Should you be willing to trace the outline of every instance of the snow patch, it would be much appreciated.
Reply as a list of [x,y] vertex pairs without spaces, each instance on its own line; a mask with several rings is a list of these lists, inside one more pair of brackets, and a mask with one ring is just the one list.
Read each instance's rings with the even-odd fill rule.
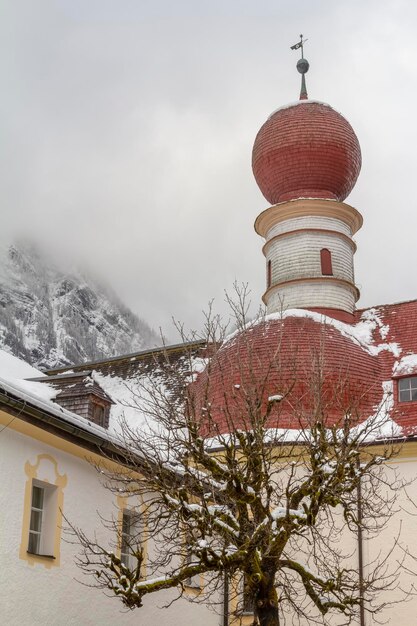
[[273,402],[278,402],[282,400],[284,396],[280,394],[276,394],[268,397],[268,402],[272,403]]
[[0,350],[0,375],[4,376],[7,378],[19,379],[39,377],[43,375],[43,373],[27,363],[4,350]]
[[357,324],[351,325],[320,313],[303,309],[289,309],[264,316],[251,321],[246,325],[244,329],[238,329],[225,338],[224,344],[228,344],[238,336],[243,330],[248,331],[252,330],[258,325],[263,323],[267,324],[269,321],[280,320],[293,317],[310,319],[315,322],[324,326],[335,328],[344,336],[373,356],[377,355],[384,350],[392,353],[395,357],[399,357],[401,352],[401,348],[398,343],[393,342],[389,343],[376,343],[375,338],[375,332],[377,330],[382,340],[387,337],[389,330],[389,326],[383,324],[375,309],[371,308],[363,312],[360,320]]
[[393,381],[389,380],[382,383],[383,395],[381,402],[376,409],[375,413],[362,423],[352,429],[353,437],[364,432],[364,435],[360,442],[361,443],[376,441],[380,439],[386,439],[397,438],[403,436],[403,429],[390,417],[393,406]]
[[329,104],[322,101],[309,99],[305,99],[303,100],[297,100],[282,106],[276,109],[269,115],[268,120],[272,118],[277,112],[298,106],[302,105],[315,104],[319,104],[327,107],[332,110],[338,112],[343,118],[344,116],[335,109]]
[[417,354],[410,354],[404,356],[398,361],[394,362],[393,373],[394,376],[399,376],[411,374],[417,374]]

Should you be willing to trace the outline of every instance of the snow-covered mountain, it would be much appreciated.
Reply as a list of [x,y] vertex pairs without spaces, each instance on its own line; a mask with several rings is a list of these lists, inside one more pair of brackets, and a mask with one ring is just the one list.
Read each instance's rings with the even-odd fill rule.
[[160,338],[148,325],[122,304],[115,294],[92,279],[77,271],[66,272],[54,265],[31,246],[13,245],[0,251],[0,347],[39,368],[51,368],[62,365],[74,364],[137,351],[160,344]]

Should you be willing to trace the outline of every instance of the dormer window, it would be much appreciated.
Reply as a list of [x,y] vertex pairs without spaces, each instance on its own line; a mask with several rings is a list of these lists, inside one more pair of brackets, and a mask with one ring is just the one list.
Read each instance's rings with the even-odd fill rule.
[[101,426],[106,427],[106,408],[104,404],[100,404],[93,400],[91,404],[92,421],[97,424]]
[[417,375],[412,377],[402,378],[398,380],[398,402],[404,402],[417,401]]
[[110,413],[110,407],[114,403],[110,397],[98,383],[94,379],[91,371],[84,371],[75,373],[54,375],[46,377],[30,379],[48,384],[56,388],[58,392],[55,398],[55,402],[64,408],[84,418],[90,422],[98,425],[104,428],[108,428]]

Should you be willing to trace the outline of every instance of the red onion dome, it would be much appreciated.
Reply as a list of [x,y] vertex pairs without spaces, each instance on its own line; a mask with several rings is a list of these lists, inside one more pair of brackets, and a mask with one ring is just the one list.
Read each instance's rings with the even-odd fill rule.
[[265,427],[291,429],[307,428],[320,415],[326,424],[335,425],[349,412],[356,423],[369,417],[381,399],[382,391],[377,357],[372,355],[350,335],[341,331],[337,325],[325,324],[308,317],[288,317],[282,318],[269,318],[237,334],[225,343],[213,357],[208,367],[198,378],[195,387],[204,433],[211,436],[240,429],[251,430],[255,419],[265,419]]
[[315,101],[301,100],[295,104],[279,109],[271,115],[258,132],[253,148],[252,165],[256,181],[265,198],[272,204],[300,198],[322,198],[342,201],[349,195],[355,184],[361,168],[361,152],[359,142],[350,124],[343,116],[326,104]]

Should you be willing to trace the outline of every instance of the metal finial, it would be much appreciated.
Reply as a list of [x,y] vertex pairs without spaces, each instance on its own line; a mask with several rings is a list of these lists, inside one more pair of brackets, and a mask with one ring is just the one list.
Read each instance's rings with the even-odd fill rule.
[[306,86],[305,75],[309,69],[309,65],[308,61],[304,57],[303,46],[307,39],[303,40],[303,36],[301,33],[300,37],[300,41],[292,46],[291,45],[291,50],[296,50],[301,48],[301,57],[297,63],[297,68],[298,72],[302,74],[300,96],[300,100],[308,99],[308,96]]

